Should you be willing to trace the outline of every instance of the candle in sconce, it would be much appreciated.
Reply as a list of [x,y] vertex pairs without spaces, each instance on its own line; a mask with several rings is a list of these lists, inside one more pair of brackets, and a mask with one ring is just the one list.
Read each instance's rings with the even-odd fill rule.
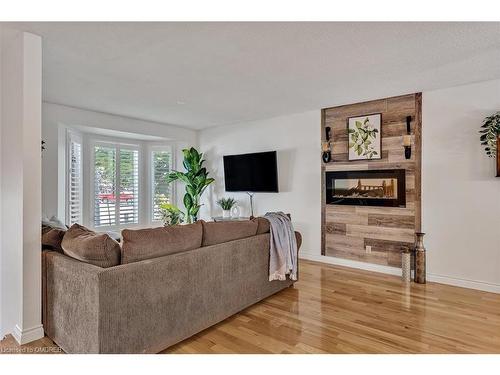
[[403,135],[403,146],[406,147],[411,146],[411,135]]

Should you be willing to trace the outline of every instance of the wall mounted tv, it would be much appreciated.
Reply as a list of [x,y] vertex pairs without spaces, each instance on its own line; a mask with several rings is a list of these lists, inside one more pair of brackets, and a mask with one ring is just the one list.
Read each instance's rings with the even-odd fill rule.
[[229,192],[278,192],[277,154],[275,150],[270,152],[265,152],[235,155],[227,155],[223,157],[224,165],[225,190]]

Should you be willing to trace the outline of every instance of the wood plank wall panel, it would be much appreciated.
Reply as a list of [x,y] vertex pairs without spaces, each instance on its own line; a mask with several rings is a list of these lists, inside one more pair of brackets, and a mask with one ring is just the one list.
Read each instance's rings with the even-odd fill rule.
[[[322,255],[330,256],[377,264],[401,267],[401,251],[406,248],[412,248],[415,231],[420,231],[421,223],[421,93],[406,95],[324,109],[322,111],[322,141],[325,136],[325,127],[331,127],[332,141],[332,162],[322,165]],[[329,205],[325,204],[324,188],[326,171],[375,170],[378,169],[406,169],[406,208]],[[382,159],[365,161],[348,161],[347,145],[348,141],[347,124],[348,117],[365,115],[371,113],[382,113]],[[410,160],[405,160],[402,138],[406,131],[406,116],[412,116],[412,155]],[[365,251],[365,246],[372,246],[371,254]]]

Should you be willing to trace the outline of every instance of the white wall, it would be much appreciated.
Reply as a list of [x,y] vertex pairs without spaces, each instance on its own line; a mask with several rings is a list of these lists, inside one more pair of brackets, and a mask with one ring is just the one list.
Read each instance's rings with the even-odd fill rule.
[[183,147],[197,145],[197,135],[196,131],[171,125],[157,123],[97,112],[50,103],[44,103],[42,114],[42,136],[46,143],[46,149],[43,154],[42,169],[42,212],[49,217],[55,215],[64,221],[65,211],[64,205],[65,189],[64,183],[65,157],[65,131],[66,127],[86,128],[104,134],[118,136],[136,134],[141,137],[159,138],[175,142],[178,150]]
[[[2,191],[1,187],[2,183],[2,175],[0,172],[0,340],[4,337],[5,333],[4,327],[5,327],[4,321],[3,302],[4,299],[3,294],[3,259],[2,255],[3,249],[2,243],[3,239],[2,224],[2,214],[1,216],[2,208]],[[2,70],[3,56],[2,52],[3,48],[3,26],[4,25],[0,24],[0,169],[1,171],[2,149],[2,116],[3,118],[2,109],[2,88],[4,83],[3,78]]]
[[2,334],[12,333],[18,342],[24,343],[44,336],[41,324],[41,259],[40,255],[41,167],[40,142],[41,134],[41,38],[35,35],[4,28],[2,35],[1,88],[2,111],[1,128],[1,253],[1,299]]
[[486,156],[480,143],[478,130],[484,118],[500,110],[500,80],[496,80],[423,93],[423,180],[423,231],[427,232],[425,243],[428,250],[428,268],[430,279],[439,281],[500,292],[500,178],[496,178],[495,159],[491,159]]
[[[492,291],[500,292],[500,178],[495,178],[495,161],[486,157],[480,144],[478,131],[484,117],[500,110],[500,80],[497,80],[423,93],[423,229],[427,233],[425,241],[428,251],[428,279],[433,281]],[[248,197],[244,194],[224,193],[222,155],[271,150],[278,150],[281,193],[277,194],[257,194],[255,198],[257,214],[262,214],[268,211],[280,210],[292,213],[296,228],[303,233],[304,245],[300,253],[301,257],[399,275],[400,269],[320,256],[320,110],[310,112],[199,131],[199,148],[206,153],[207,167],[217,182],[204,197],[200,216],[205,219],[222,213],[212,202],[223,196],[234,196],[245,208],[244,214],[248,215]]]
[[291,213],[296,230],[302,232],[304,241],[301,252],[311,252],[320,253],[320,206],[321,202],[320,155],[320,111],[312,111],[299,114],[246,123],[237,125],[213,128],[201,131],[199,135],[199,144],[207,162],[207,167],[212,177],[216,177],[216,182],[209,188],[203,198],[204,205],[200,211],[200,217],[205,219],[221,215],[221,209],[213,204],[219,197],[230,196],[236,198],[243,209],[242,215],[249,216],[249,197],[244,193],[225,193],[224,186],[222,155],[277,150],[280,193],[257,193],[254,197],[254,206],[255,214],[261,215],[269,211],[280,211]]

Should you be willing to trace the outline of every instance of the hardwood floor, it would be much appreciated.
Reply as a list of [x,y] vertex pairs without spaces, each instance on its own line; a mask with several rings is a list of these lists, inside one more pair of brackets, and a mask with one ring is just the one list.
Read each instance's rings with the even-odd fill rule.
[[[162,353],[500,353],[500,295],[433,283],[422,285],[412,283],[409,287],[402,284],[399,277],[306,261],[300,261],[300,280],[295,285],[180,343],[167,349]],[[47,337],[29,345],[46,347],[54,345]],[[12,337],[0,342],[0,352],[7,345],[16,345]]]

